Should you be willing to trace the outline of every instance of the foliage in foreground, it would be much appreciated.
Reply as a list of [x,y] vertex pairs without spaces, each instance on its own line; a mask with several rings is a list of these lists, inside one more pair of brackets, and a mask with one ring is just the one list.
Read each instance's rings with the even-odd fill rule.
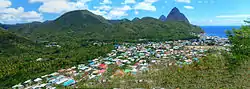
[[[243,26],[239,29],[233,29],[233,31],[228,31],[226,32],[232,44],[231,51],[233,55],[233,58],[229,59],[230,67],[232,71],[236,70],[234,69],[241,65],[247,62],[248,61],[250,61],[249,56],[250,58],[250,26],[248,25],[245,26]],[[244,21],[248,24],[250,24],[250,22],[248,21]]]

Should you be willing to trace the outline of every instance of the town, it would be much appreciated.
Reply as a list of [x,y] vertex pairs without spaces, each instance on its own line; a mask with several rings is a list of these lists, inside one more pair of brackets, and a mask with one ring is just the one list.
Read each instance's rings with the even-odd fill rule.
[[[195,62],[199,62],[200,59],[205,56],[209,49],[219,49],[229,51],[227,47],[231,45],[230,44],[227,38],[223,38],[212,36],[207,36],[203,34],[199,35],[200,39],[190,40],[167,41],[163,42],[158,42],[136,43],[126,43],[118,44],[114,45],[115,49],[111,53],[107,53],[107,57],[100,57],[90,60],[85,64],[80,64],[67,69],[61,69],[53,73],[38,77],[38,78],[28,80],[13,86],[12,89],[38,89],[42,88],[51,89],[56,89],[57,85],[68,87],[77,88],[77,83],[81,81],[96,80],[101,81],[98,83],[109,82],[110,78],[117,77],[123,77],[124,75],[128,75],[133,76],[139,73],[142,73],[150,70],[151,66],[159,64],[169,66],[176,66],[181,67],[184,65],[189,65]],[[107,70],[114,66],[109,65],[114,65],[119,68],[115,70],[112,70],[116,72],[109,73],[108,77],[103,74],[110,71]],[[42,58],[38,58],[37,60],[42,60]]]

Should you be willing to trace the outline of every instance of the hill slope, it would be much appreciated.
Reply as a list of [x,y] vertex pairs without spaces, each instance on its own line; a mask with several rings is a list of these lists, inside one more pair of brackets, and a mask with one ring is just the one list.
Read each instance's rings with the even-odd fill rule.
[[73,11],[66,13],[65,14],[58,18],[54,21],[56,24],[63,25],[74,25],[78,26],[76,25],[89,24],[99,24],[103,23],[108,24],[108,21],[104,18],[98,15],[96,15],[89,11],[85,10],[75,10],[77,11]]
[[[200,28],[184,22],[182,21],[176,20],[169,22],[163,22],[157,19],[150,17],[145,17],[141,19],[136,18],[135,20],[131,21],[126,19],[120,20],[106,20],[102,17],[85,10],[75,10],[77,11],[72,11],[65,14],[53,21],[49,21],[42,23],[31,23],[14,26],[10,27],[8,30],[29,38],[33,40],[39,40],[60,41],[64,40],[72,41],[72,39],[77,40],[87,39],[102,40],[135,40],[143,38],[153,40],[162,40],[185,39],[195,37],[190,33],[198,33],[203,31]],[[176,11],[180,13],[178,9]],[[177,13],[173,13],[174,15]],[[182,18],[179,19],[182,20]]]
[[3,56],[18,55],[24,52],[30,51],[31,49],[35,47],[33,42],[27,39],[16,35],[17,34],[9,33],[10,32],[3,30],[1,27],[0,30],[0,52],[1,56]]
[[194,37],[189,33],[198,33],[203,31],[200,28],[184,22],[163,22],[157,19],[150,17],[145,17],[141,19],[136,20],[138,21],[126,22],[114,24],[117,30],[114,31],[116,32],[112,32],[114,37],[114,38],[119,39],[141,39],[141,38],[155,41],[160,40],[169,40],[186,39]]

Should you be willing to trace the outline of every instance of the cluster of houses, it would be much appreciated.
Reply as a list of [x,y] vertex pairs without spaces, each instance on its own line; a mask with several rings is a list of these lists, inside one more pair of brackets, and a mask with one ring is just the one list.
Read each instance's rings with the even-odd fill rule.
[[199,37],[201,39],[197,39],[200,41],[198,41],[199,45],[209,45],[224,46],[230,46],[230,42],[229,42],[228,38],[222,38],[218,36],[208,36],[204,33],[205,34],[200,34]]
[[44,46],[48,48],[51,47],[56,47],[61,48],[61,46],[56,43],[58,42],[50,42],[52,43],[48,43],[48,44]]
[[[190,41],[186,40],[172,41],[161,42],[135,43],[125,43],[118,45],[114,45],[115,49],[111,51],[113,52],[107,54],[107,57],[101,57],[88,61],[88,63],[75,66],[68,69],[61,69],[54,73],[47,75],[42,76],[33,80],[28,80],[21,84],[16,85],[11,88],[16,89],[41,89],[39,88],[55,89],[57,84],[58,85],[66,87],[70,86],[73,87],[77,87],[75,84],[80,81],[85,80],[93,80],[91,79],[99,80],[102,82],[107,82],[109,78],[119,76],[121,77],[128,74],[132,76],[141,73],[150,69],[152,65],[157,64],[161,64],[161,60],[170,60],[167,64],[169,66],[180,66],[187,65],[191,64],[195,62],[199,62],[199,59],[205,56],[207,49],[200,47],[185,47],[188,46],[194,46],[204,44],[207,38],[201,40],[196,40]],[[218,44],[217,42],[216,45],[224,45],[228,44],[226,39],[216,38],[212,38],[213,40],[218,40]],[[114,65],[119,67],[111,71],[115,72],[110,73],[109,77],[103,77],[108,70],[111,66],[109,65]],[[210,40],[211,38],[208,38]]]

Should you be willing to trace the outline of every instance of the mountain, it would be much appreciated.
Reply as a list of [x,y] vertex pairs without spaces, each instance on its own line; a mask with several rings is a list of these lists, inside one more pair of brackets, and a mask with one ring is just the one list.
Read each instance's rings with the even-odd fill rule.
[[168,19],[167,18],[165,15],[161,15],[159,19],[160,20],[164,22]]
[[180,12],[178,8],[174,7],[168,15],[166,21],[182,21],[188,23],[189,23],[189,21],[184,14]]
[[[9,27],[8,30],[15,33],[33,40],[57,41],[55,42],[66,41],[79,40],[83,39],[86,40],[90,39],[99,40],[134,40],[142,38],[149,39],[162,40],[185,39],[195,37],[189,33],[198,33],[203,31],[201,29],[188,23],[186,23],[181,20],[175,20],[168,22],[162,22],[161,20],[150,17],[145,17],[141,19],[137,18],[131,21],[127,19],[115,20],[107,20],[101,16],[93,14],[92,12],[85,10],[75,10],[77,11],[72,11],[64,14],[55,20],[43,22],[43,23],[36,22],[24,24],[20,24],[13,26]],[[180,13],[177,8],[173,9],[167,19],[170,20],[171,15],[176,15],[178,11]]]
[[71,24],[75,25],[88,24],[95,24],[106,23],[107,25],[108,21],[106,19],[101,16],[93,14],[93,13],[87,10],[75,10],[77,11],[73,11],[63,14],[62,16],[55,20],[55,23],[62,25]]

